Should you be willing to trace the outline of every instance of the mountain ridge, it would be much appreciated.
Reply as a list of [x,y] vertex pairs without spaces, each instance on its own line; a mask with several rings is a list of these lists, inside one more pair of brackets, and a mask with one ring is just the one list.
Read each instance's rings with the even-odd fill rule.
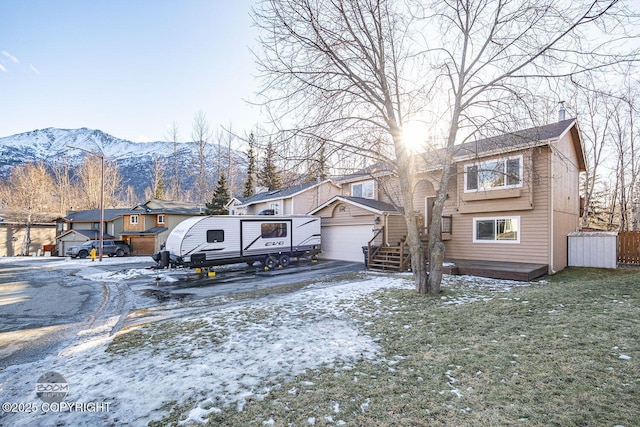
[[[72,129],[63,129],[50,127],[26,132],[0,138],[0,179],[6,180],[14,167],[25,163],[41,161],[51,167],[58,161],[62,162],[62,157],[71,167],[79,165],[90,152],[102,153],[106,161],[115,161],[121,173],[124,188],[131,184],[137,194],[142,195],[147,187],[151,185],[154,156],[164,162],[174,157],[174,143],[165,141],[143,142],[135,142],[119,138],[97,129],[82,128]],[[197,158],[197,143],[191,142],[177,142],[178,154],[184,160]],[[180,173],[184,175],[186,185],[193,185],[193,180],[187,162],[183,160]],[[210,158],[217,155],[218,145],[208,144],[208,149],[205,155]],[[242,153],[233,151],[234,162],[243,164],[245,160]]]

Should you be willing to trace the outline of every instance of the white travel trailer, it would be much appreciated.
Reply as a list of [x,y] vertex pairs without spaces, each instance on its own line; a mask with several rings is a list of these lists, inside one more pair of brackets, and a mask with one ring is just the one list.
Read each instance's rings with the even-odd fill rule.
[[[170,264],[181,265],[192,268],[205,267],[242,262],[252,263],[258,260],[271,269],[278,265],[285,267],[290,263],[292,257],[315,257],[321,250],[321,222],[319,217],[309,216],[280,216],[259,215],[255,216],[198,216],[187,219],[174,228],[167,239],[165,249],[169,254]],[[163,258],[159,253],[158,258]]]

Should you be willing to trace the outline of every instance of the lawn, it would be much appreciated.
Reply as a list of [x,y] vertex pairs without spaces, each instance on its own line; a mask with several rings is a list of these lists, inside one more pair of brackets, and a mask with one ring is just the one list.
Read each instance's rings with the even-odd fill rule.
[[[241,409],[231,406],[207,414],[209,425],[345,426],[509,426],[640,426],[640,269],[603,270],[569,269],[533,285],[497,289],[494,281],[483,282],[470,278],[449,278],[444,295],[437,297],[419,296],[409,289],[385,289],[377,291],[376,298],[365,298],[347,312],[363,331],[380,345],[378,358],[311,369],[287,382],[279,383],[258,399],[248,399]],[[175,407],[158,425],[177,424],[190,404],[183,402]]]

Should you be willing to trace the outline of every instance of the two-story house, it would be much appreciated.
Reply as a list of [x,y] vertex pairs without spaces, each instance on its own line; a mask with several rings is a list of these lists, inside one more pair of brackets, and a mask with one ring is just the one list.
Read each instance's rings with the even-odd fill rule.
[[123,216],[123,228],[121,234],[121,238],[130,244],[133,255],[150,255],[158,252],[173,228],[185,219],[197,215],[204,215],[204,210],[202,206],[190,203],[155,199],[151,199],[130,209]]
[[[158,252],[169,234],[177,224],[192,216],[204,214],[204,210],[201,206],[191,203],[151,199],[132,208],[104,209],[104,239],[116,239],[126,241],[131,247],[133,255],[150,255]],[[56,241],[58,255],[63,257],[69,247],[80,245],[86,241],[99,239],[100,220],[101,210],[84,210],[76,212],[70,212],[67,216],[56,220],[57,234]]]
[[[463,264],[471,261],[531,264],[535,275],[559,271],[567,266],[567,235],[579,227],[580,210],[579,175],[586,168],[577,120],[569,119],[547,125],[458,145],[454,159],[456,174],[448,185],[443,215],[447,233],[443,235],[447,258]],[[323,217],[323,251],[326,257],[355,260],[362,259],[362,249],[374,235],[383,236],[376,244],[398,245],[406,229],[403,221],[397,221],[399,213],[394,206],[393,173],[369,172],[342,182],[343,193],[309,212]],[[424,153],[424,162],[418,172],[413,202],[426,229],[430,222],[431,209],[439,188],[441,164],[430,161],[441,157],[442,152]],[[391,189],[382,192],[383,186]]]
[[228,208],[231,214],[240,215],[256,215],[262,212],[268,211],[276,215],[302,215],[306,214],[320,204],[333,196],[341,193],[341,186],[328,179],[323,181],[317,182],[306,183],[275,190],[264,191],[244,199],[233,199]]
[[[98,209],[70,212],[64,217],[56,219],[56,254],[59,256],[65,256],[66,250],[72,246],[78,246],[89,240],[95,240],[99,238],[101,211]],[[120,235],[123,229],[123,215],[130,211],[130,209],[104,209],[104,239],[113,239]]]

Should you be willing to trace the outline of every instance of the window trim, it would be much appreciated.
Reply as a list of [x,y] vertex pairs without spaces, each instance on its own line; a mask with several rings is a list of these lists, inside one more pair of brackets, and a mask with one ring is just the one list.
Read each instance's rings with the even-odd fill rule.
[[274,215],[280,215],[280,203],[279,201],[277,202],[272,202],[268,204],[268,209],[272,209],[274,213]]
[[[523,187],[524,159],[524,155],[520,154],[519,155],[509,156],[490,159],[479,162],[468,163],[464,165],[464,193],[476,193],[482,191],[488,191],[518,188]],[[504,163],[504,170],[505,182],[503,185],[494,187],[481,187],[478,178],[477,181],[477,189],[468,189],[468,169],[472,167],[478,167],[485,164],[501,161]],[[518,159],[519,161],[518,177],[519,177],[518,183],[514,184],[507,184],[507,173],[508,161],[513,159]]]
[[133,214],[129,216],[130,222],[130,224],[133,225],[138,225],[139,223],[139,219],[137,214]]
[[[365,181],[361,181],[356,183],[352,183],[350,188],[352,197],[359,197],[367,199],[374,200],[376,199],[375,188],[375,180],[369,180]],[[361,186],[362,188],[361,193],[363,194],[360,196],[355,196],[354,193],[354,187],[356,187],[357,186]],[[365,187],[367,186],[369,185],[371,186],[370,191],[370,197],[368,197],[365,193]]]
[[[474,217],[473,220],[472,232],[473,243],[498,244],[519,244],[521,240],[522,225],[520,216],[497,216],[493,217]],[[504,239],[504,240],[497,239],[497,234],[495,229],[499,220],[515,220],[517,224],[517,239],[513,240]],[[478,239],[477,232],[477,223],[480,221],[495,221],[494,230],[494,234],[496,238],[492,240],[482,239]]]
[[165,214],[158,214],[156,218],[157,224],[163,224],[163,226],[166,222],[165,218],[166,218]]

